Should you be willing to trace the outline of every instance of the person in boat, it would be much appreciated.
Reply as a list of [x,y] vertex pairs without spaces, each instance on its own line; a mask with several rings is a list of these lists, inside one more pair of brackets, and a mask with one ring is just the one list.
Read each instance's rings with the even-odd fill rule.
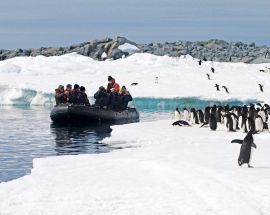
[[132,97],[129,92],[124,85],[121,89],[119,96],[120,96],[120,103],[121,109],[126,109],[128,105],[129,102],[133,100]]
[[108,107],[109,101],[109,95],[106,91],[106,89],[102,86],[100,86],[98,91],[94,94],[94,98],[96,99],[95,102],[95,106],[102,107],[100,108]]
[[80,89],[78,101],[78,104],[83,105],[90,106],[90,104],[87,94],[85,92],[86,90],[84,86],[81,86]]
[[64,87],[63,85],[59,85],[57,89],[55,89],[55,97],[56,105],[57,105],[61,104],[66,103],[64,91]]
[[70,100],[72,89],[72,85],[71,84],[67,84],[66,87],[65,92],[64,90],[65,98],[66,102],[70,102]]
[[107,93],[111,93],[111,89],[114,88],[119,94],[120,88],[119,84],[115,82],[115,80],[112,76],[108,76],[108,82],[109,82],[107,86]]
[[75,104],[79,104],[80,87],[78,84],[74,84],[74,87],[71,93],[70,99],[70,103]]
[[115,88],[112,88],[111,91],[109,99],[109,103],[108,108],[110,109],[117,110],[121,109],[121,103],[120,96],[118,92]]

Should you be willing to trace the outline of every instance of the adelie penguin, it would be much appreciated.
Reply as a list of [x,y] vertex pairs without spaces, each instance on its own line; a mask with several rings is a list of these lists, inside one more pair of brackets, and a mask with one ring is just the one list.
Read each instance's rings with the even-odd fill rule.
[[210,76],[211,75],[207,73],[206,75],[207,75],[208,80],[211,80]]
[[227,114],[224,116],[226,120],[225,121],[225,125],[227,129],[227,131],[231,131],[235,132],[233,120],[231,116],[231,114]]
[[256,130],[255,121],[252,119],[254,118],[248,117],[246,121],[246,127],[248,132],[253,130],[254,132]]
[[202,127],[208,124],[209,123],[210,127],[211,130],[215,131],[217,128],[217,120],[215,115],[214,114],[210,114],[209,122],[207,122],[203,123],[204,124],[200,127]]
[[262,132],[264,128],[264,123],[263,118],[259,115],[257,115],[255,119],[255,123],[256,131],[261,131]]
[[192,124],[199,124],[198,116],[196,111],[193,107],[191,110],[191,113],[190,120]]
[[181,126],[189,126],[191,125],[187,122],[183,120],[179,120],[175,122],[171,125],[175,125],[174,126],[176,125]]
[[190,119],[190,113],[185,107],[183,111],[183,116],[184,120],[189,121]]
[[198,116],[200,123],[204,123],[204,116],[203,111],[199,109],[197,112],[198,114]]
[[229,94],[228,88],[226,86],[222,86],[222,88],[224,88],[227,94],[228,93]]
[[178,108],[176,108],[175,113],[175,120],[181,120],[181,114]]
[[258,84],[260,88],[260,91],[263,92],[263,85],[259,84]]
[[255,142],[254,144],[253,134],[256,134],[257,132],[253,130],[250,130],[246,136],[243,140],[237,139],[232,140],[231,143],[237,143],[241,144],[240,155],[239,153],[238,161],[238,165],[241,166],[246,163],[246,165],[247,163],[249,168],[254,168],[250,165],[252,152],[252,147],[255,148],[257,148]]
[[211,72],[214,73],[215,71],[215,70],[212,66],[211,68]]
[[219,91],[220,91],[219,86],[221,85],[215,84],[216,90]]

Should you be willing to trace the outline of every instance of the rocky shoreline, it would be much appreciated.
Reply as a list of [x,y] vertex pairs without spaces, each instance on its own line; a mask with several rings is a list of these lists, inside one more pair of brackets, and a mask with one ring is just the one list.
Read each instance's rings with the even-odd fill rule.
[[[143,53],[149,53],[160,56],[166,55],[175,57],[188,54],[196,58],[221,62],[234,62],[257,63],[270,63],[270,47],[264,46],[256,46],[256,43],[247,44],[240,42],[227,42],[222,40],[212,39],[208,41],[199,41],[195,42],[185,41],[180,41],[169,43],[167,42],[161,43],[138,44],[123,37],[118,37],[114,38],[106,38],[77,44],[66,47],[43,47],[36,49],[24,49],[8,50],[0,49],[0,60],[4,60],[19,56],[35,56],[39,55],[50,56],[58,56],[69,53],[76,52],[79,54],[90,57],[97,60],[114,59],[118,59],[124,56],[130,55],[136,52]],[[130,53],[118,47],[125,44],[130,44],[139,48]]]

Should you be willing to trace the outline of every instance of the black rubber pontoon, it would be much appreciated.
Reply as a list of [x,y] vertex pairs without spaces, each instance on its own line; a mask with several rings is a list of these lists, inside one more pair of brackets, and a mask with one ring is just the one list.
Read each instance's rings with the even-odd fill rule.
[[50,116],[51,118],[54,122],[75,121],[85,122],[89,123],[101,121],[109,122],[122,121],[138,121],[139,119],[139,115],[138,111],[134,108],[128,108],[124,110],[119,111],[88,106],[80,105],[68,105],[62,104],[64,105],[59,105],[54,107],[51,112]]

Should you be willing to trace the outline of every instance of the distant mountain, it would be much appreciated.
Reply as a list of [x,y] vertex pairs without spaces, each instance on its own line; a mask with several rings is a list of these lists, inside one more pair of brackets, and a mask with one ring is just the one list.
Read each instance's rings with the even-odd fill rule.
[[164,55],[175,56],[186,55],[188,54],[196,58],[223,62],[229,62],[262,63],[270,63],[270,47],[264,46],[256,46],[256,43],[247,44],[240,42],[227,42],[222,40],[214,39],[207,41],[198,41],[194,42],[188,41],[180,41],[169,43],[167,42],[161,43],[138,44],[123,37],[97,39],[90,42],[85,42],[65,47],[43,47],[36,49],[26,49],[8,50],[0,49],[0,61],[19,56],[35,56],[39,55],[50,56],[57,56],[69,53],[76,52],[79,54],[90,57],[97,60],[116,59],[136,53],[151,53],[160,56]]

